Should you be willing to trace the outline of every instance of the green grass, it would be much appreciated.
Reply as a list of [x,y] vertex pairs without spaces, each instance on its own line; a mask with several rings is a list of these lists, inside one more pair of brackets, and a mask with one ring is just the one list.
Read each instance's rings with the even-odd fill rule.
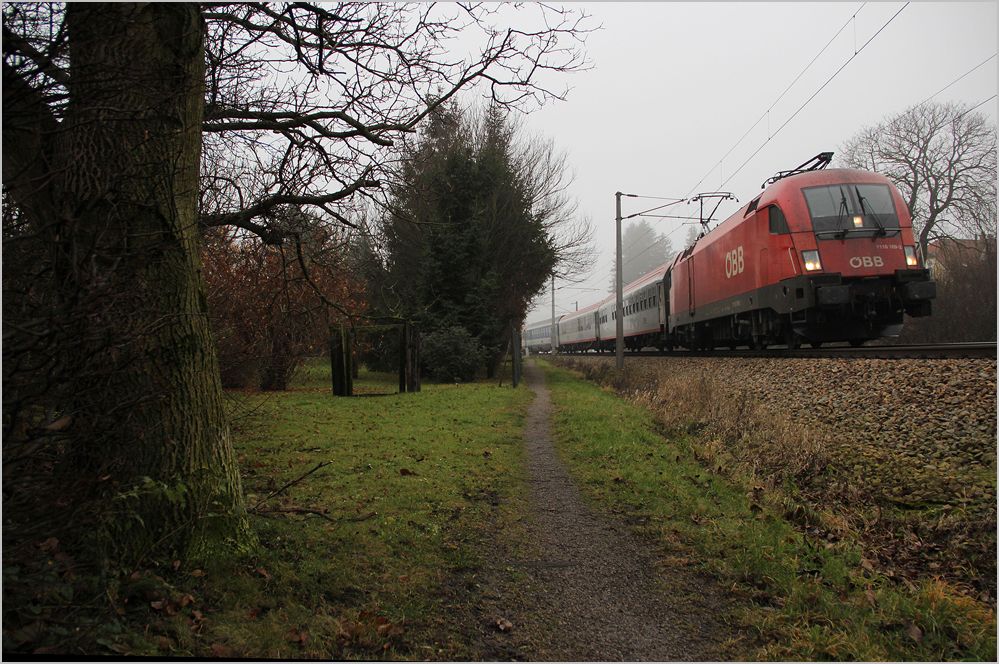
[[[296,370],[292,380],[292,389],[300,389],[331,390],[331,369],[328,358],[311,358]],[[398,373],[372,372],[362,365],[353,383],[355,395],[378,394],[393,394],[398,392]]]
[[[478,564],[495,529],[514,522],[522,494],[522,429],[530,392],[491,382],[457,385],[424,384],[422,393],[362,398],[335,398],[329,394],[328,371],[314,361],[300,373],[291,392],[235,396],[230,400],[235,445],[259,546],[252,555],[193,571],[182,566],[167,593],[176,616],[161,614],[148,633],[117,647],[116,651],[136,654],[289,658],[466,659],[474,655],[449,614],[448,603],[475,593],[451,585]],[[362,373],[359,384],[364,387],[392,386],[393,376]],[[327,464],[284,491],[267,497],[321,464]]]
[[560,453],[588,497],[600,506],[624,512],[642,525],[639,530],[661,544],[665,556],[675,564],[699,567],[748,600],[738,618],[759,643],[742,656],[755,659],[942,660],[996,660],[996,625],[993,613],[981,605],[956,595],[934,580],[909,589],[868,569],[856,547],[846,541],[831,542],[810,537],[756,500],[750,487],[741,486],[698,464],[687,438],[661,436],[650,413],[565,370],[545,366],[555,408],[554,429]]

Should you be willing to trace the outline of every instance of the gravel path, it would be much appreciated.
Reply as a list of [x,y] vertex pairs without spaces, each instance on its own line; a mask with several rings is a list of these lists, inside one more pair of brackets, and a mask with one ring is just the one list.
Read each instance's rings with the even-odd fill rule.
[[542,371],[530,365],[524,369],[528,385],[535,393],[525,432],[533,514],[528,518],[532,559],[508,561],[492,570],[482,570],[483,600],[479,608],[486,658],[502,659],[581,661],[593,660],[668,661],[686,660],[705,661],[721,659],[720,643],[733,635],[720,617],[731,607],[714,583],[694,576],[689,570],[664,568],[648,544],[635,539],[625,523],[589,510],[554,450],[550,429],[550,400]]

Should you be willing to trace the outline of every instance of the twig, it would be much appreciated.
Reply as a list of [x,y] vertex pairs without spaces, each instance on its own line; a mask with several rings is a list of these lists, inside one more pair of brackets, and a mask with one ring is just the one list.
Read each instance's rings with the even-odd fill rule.
[[259,510],[254,511],[258,514],[279,513],[310,514],[315,514],[332,523],[337,523],[336,521],[323,512],[316,510],[304,508],[273,508],[275,509]]
[[272,492],[255,504],[250,510],[252,512],[256,512],[260,506],[270,499],[283,492],[287,489],[303,480],[307,477],[323,467],[332,464],[332,461],[326,461],[320,463],[315,467],[297,478],[287,483],[278,489]]

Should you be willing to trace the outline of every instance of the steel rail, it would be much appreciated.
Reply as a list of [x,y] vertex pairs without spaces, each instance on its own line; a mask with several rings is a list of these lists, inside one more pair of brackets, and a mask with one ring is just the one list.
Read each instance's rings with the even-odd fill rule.
[[[717,349],[709,351],[692,351],[681,349],[670,351],[659,351],[647,350],[625,353],[625,357],[707,357],[778,358],[837,358],[900,359],[940,359],[945,358],[964,359],[997,359],[997,342],[963,342],[944,344],[877,345],[855,347],[851,346],[829,346],[818,348],[805,348],[789,349],[785,347],[773,347],[761,350],[743,349]],[[604,355],[591,352],[564,355],[572,358],[591,357],[603,357]]]

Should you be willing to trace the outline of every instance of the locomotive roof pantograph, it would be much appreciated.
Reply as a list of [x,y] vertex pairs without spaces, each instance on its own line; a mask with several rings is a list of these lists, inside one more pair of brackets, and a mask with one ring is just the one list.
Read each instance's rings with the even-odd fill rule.
[[[710,230],[708,225],[722,202],[726,200],[734,200],[738,203],[738,200],[732,192],[715,191],[713,192],[704,192],[696,195],[688,201],[689,203],[700,202],[700,224],[705,235]],[[705,219],[704,212],[704,199],[717,199],[717,202],[709,215]]]
[[806,172],[825,169],[831,162],[834,153],[830,151],[820,153],[814,157],[795,168],[787,171],[780,171],[762,184],[761,189],[782,179],[794,175]]

